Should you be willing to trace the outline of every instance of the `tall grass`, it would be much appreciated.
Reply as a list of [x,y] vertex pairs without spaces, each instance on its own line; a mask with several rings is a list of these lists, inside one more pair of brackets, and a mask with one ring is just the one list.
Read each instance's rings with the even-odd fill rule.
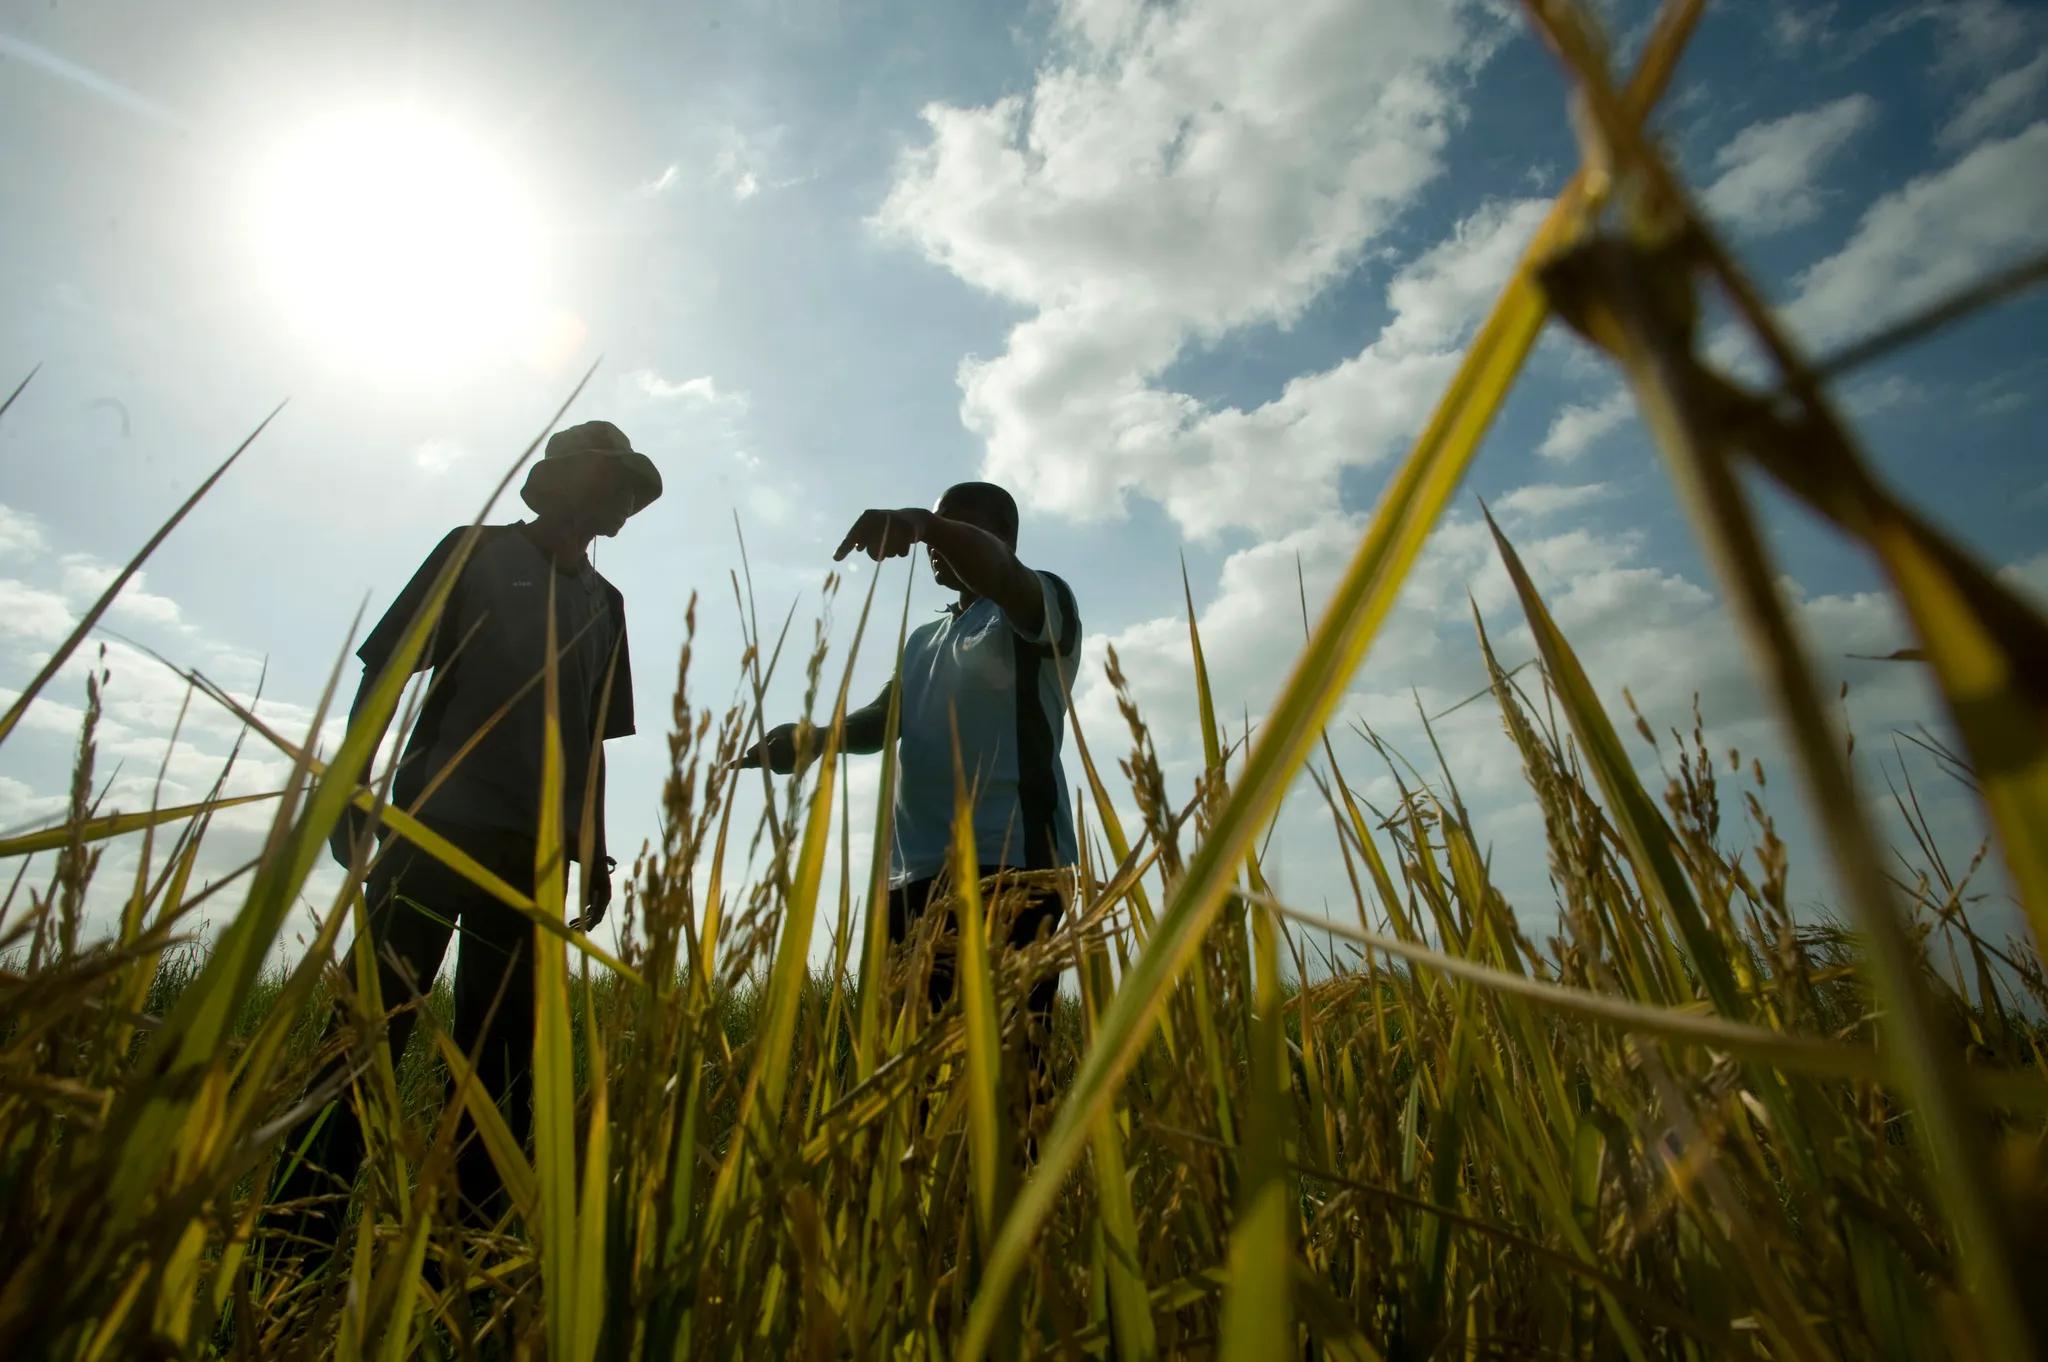
[[[1053,939],[1004,950],[1018,887],[963,888],[897,952],[884,948],[876,884],[824,895],[826,858],[852,859],[838,748],[852,658],[804,660],[814,765],[740,829],[730,759],[762,730],[761,699],[784,654],[742,599],[751,703],[719,714],[692,703],[690,646],[678,660],[659,837],[633,865],[616,958],[563,925],[562,825],[543,826],[537,894],[495,880],[350,773],[405,703],[403,662],[378,681],[332,765],[195,675],[193,703],[225,705],[294,764],[260,858],[203,891],[192,875],[221,798],[109,820],[91,806],[97,688],[90,688],[69,817],[0,848],[21,867],[0,920],[0,1356],[1143,1357],[2005,1358],[2040,1355],[2048,1329],[2023,1274],[2048,1249],[2043,856],[2048,754],[2041,619],[1876,483],[1803,363],[1640,131],[1699,9],[1670,5],[1626,87],[1610,84],[1598,36],[1575,5],[1530,1],[1586,108],[1587,168],[1568,186],[1379,508],[1293,673],[1247,748],[1223,741],[1190,608],[1190,667],[1207,764],[1194,789],[1171,789],[1111,655],[1127,733],[1073,733],[1091,796],[1073,906]],[[1657,795],[1505,540],[1499,543],[1541,666],[1511,678],[1478,630],[1490,693],[1545,824],[1555,926],[1504,899],[1451,771],[1418,772],[1325,726],[1552,307],[1624,369],[1691,505],[1783,715],[1788,750],[1845,891],[1845,926],[1796,918],[1758,767],[1717,760],[1698,724],[1653,741],[1668,784]],[[1885,565],[1952,713],[1944,766],[1981,795],[2035,942],[1990,940],[1972,921],[1971,879],[1938,858],[1912,798],[1892,831],[1919,870],[1893,874],[1786,616],[1736,468],[1748,463],[1824,513]],[[350,802],[534,919],[539,1002],[534,1146],[515,1145],[452,1040],[444,990],[421,1003],[423,1037],[395,1069],[381,1064],[368,946],[334,950],[359,906],[353,887],[327,906],[302,962],[265,972],[286,911]],[[339,1052],[365,1114],[369,1153],[343,1252],[327,1263],[279,1230],[264,1201],[302,1119],[341,1094],[307,1084]],[[1307,765],[1353,895],[1333,921],[1277,900],[1259,862],[1260,839]],[[1770,393],[1742,387],[1698,356],[1689,321],[1701,290],[1727,298],[1777,364]],[[512,1209],[485,1231],[455,1215],[452,1149],[465,1108],[505,1180]],[[80,935],[101,840],[138,835],[142,861],[111,939]],[[1022,1060],[1027,985],[1044,969],[1070,970],[1076,993],[1055,1015],[1048,1095]],[[932,1016],[923,977],[942,944],[964,960],[960,1001]],[[119,582],[0,722],[0,741],[86,635]],[[767,873],[737,884],[730,852],[749,837],[769,850]],[[1399,797],[1374,808],[1351,773],[1383,766]],[[1113,758],[1139,821],[1126,828],[1104,772]],[[416,654],[456,567],[399,649]],[[202,950],[191,938],[202,907],[226,924]],[[552,732],[543,809],[562,774]]]

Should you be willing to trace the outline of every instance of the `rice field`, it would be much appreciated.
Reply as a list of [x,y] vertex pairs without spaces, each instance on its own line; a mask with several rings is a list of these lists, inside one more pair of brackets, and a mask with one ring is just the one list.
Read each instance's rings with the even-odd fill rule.
[[[1559,198],[1407,459],[1392,473],[1356,554],[1255,733],[1232,743],[1213,710],[1197,627],[1187,641],[1208,766],[1193,788],[1170,788],[1142,713],[1124,694],[1124,731],[1069,734],[1083,769],[1084,864],[1062,929],[1028,950],[994,950],[1015,893],[984,899],[970,877],[902,952],[887,951],[875,884],[822,888],[851,851],[838,748],[852,659],[749,637],[751,704],[700,706],[688,647],[677,662],[660,837],[632,865],[616,953],[564,927],[562,877],[496,894],[535,921],[537,1080],[532,1148],[512,1142],[452,1040],[445,984],[423,1001],[412,1051],[386,1064],[368,951],[343,948],[357,896],[322,903],[319,935],[280,972],[272,950],[335,824],[352,804],[437,855],[436,838],[353,773],[408,700],[398,666],[326,757],[193,674],[191,704],[227,706],[294,767],[257,860],[202,888],[192,873],[222,800],[106,818],[91,807],[96,695],[89,695],[69,818],[0,843],[9,881],[0,926],[0,1357],[619,1357],[2014,1358],[2045,1355],[2048,1306],[2029,1284],[2048,1251],[2048,978],[2048,622],[1881,484],[1836,414],[1823,381],[1846,365],[1798,353],[1642,131],[1700,8],[1671,3],[1625,83],[1578,5],[1530,1],[1575,90],[1586,164]],[[1510,677],[1481,638],[1485,685],[1543,818],[1554,904],[1508,903],[1449,769],[1345,735],[1335,708],[1541,329],[1553,317],[1609,357],[1629,382],[1778,708],[1783,754],[1709,752],[1697,723],[1608,712],[1505,538],[1495,536],[1540,663]],[[1938,852],[1908,790],[1889,811],[1869,806],[1786,611],[1752,501],[1759,480],[1811,507],[1879,564],[1950,711],[1939,763],[1979,801],[2030,940],[1994,939],[1976,925],[1978,857]],[[307,1085],[337,1053],[364,1114],[369,1151],[342,1253],[326,1262],[281,1231],[269,1197],[301,1119],[337,1094]],[[761,733],[760,698],[777,667],[805,668],[816,761],[743,827],[730,760]],[[1325,807],[1352,896],[1329,915],[1278,900],[1259,862],[1262,837],[1290,790]],[[1794,915],[1785,850],[1757,793],[1766,778],[1808,808],[1841,892],[1838,921]],[[513,1206],[486,1230],[454,1215],[456,1117],[471,1112]],[[143,861],[111,938],[80,932],[103,840],[142,837]],[[1701,354],[1694,319],[1705,299],[1733,313],[1774,367],[1762,382],[1732,379]],[[1043,1085],[1023,1059],[1029,980],[1064,970]],[[0,746],[125,584],[119,578],[0,720]],[[958,951],[962,999],[932,1016],[923,979],[937,944]],[[855,646],[886,647],[900,622],[870,596]],[[559,740],[550,734],[541,808],[559,807]],[[1938,310],[1862,347],[1865,357],[1941,321]],[[452,574],[398,650],[416,656]],[[210,478],[129,564],[135,571],[214,481]],[[769,868],[743,882],[734,868],[758,838]],[[1374,807],[1357,791],[1389,774],[1400,797]],[[559,866],[562,828],[543,824],[540,862]],[[977,863],[964,816],[956,857]]]

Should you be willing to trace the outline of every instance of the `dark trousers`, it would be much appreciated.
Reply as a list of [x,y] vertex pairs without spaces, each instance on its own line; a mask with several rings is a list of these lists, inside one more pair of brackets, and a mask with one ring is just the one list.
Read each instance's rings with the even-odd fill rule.
[[[1031,1023],[1026,1042],[1026,1059],[1038,1081],[1044,1081],[1043,1047],[1050,1034],[1052,1010],[1057,995],[1058,973],[1055,969],[1033,983],[1026,1002]],[[1026,946],[1057,929],[1064,907],[1063,895],[1054,890],[1038,890],[1019,908],[1007,935],[1012,947]],[[927,911],[939,878],[915,880],[891,889],[888,904],[890,945],[900,947],[908,938],[915,922]],[[932,1013],[941,1011],[954,994],[956,958],[950,942],[936,950],[926,989]],[[986,897],[988,878],[1002,874],[1001,868],[981,867]]]
[[[478,1078],[498,1104],[514,1137],[523,1142],[530,1131],[534,1016],[530,921],[407,843],[390,844],[366,885],[369,936],[377,955],[377,971],[383,1006],[390,1012],[385,1040],[395,1069],[417,1021],[413,1001],[430,991],[452,935],[461,933],[454,984],[453,1041],[475,1065]],[[297,1232],[328,1245],[338,1242],[347,1195],[364,1157],[364,1138],[359,1114],[348,1090],[342,1090],[300,1164],[277,1185],[274,1201],[331,1198],[296,1218]],[[457,1170],[464,1222],[487,1227],[502,1211],[504,1193],[495,1169],[466,1114],[461,1121]],[[443,826],[436,829],[509,884],[530,894],[534,885],[535,843],[529,836]],[[315,1079],[315,1086],[350,1064],[345,1054]],[[286,1138],[287,1160],[303,1138],[303,1127]]]

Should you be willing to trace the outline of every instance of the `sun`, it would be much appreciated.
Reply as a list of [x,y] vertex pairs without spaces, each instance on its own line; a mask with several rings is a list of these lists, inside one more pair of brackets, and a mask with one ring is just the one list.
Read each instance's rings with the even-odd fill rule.
[[259,162],[251,196],[253,244],[268,303],[292,329],[311,335],[337,360],[378,368],[447,371],[508,347],[539,312],[543,240],[532,202],[516,175],[488,143],[452,120],[403,106],[351,110],[319,119],[278,140]]

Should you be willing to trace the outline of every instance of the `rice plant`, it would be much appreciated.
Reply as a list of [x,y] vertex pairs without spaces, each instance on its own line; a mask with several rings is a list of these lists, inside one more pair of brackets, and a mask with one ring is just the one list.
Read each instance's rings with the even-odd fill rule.
[[[257,860],[202,888],[193,871],[223,797],[114,818],[92,805],[97,681],[89,686],[69,815],[0,845],[15,870],[0,916],[0,1347],[5,1357],[1148,1357],[2007,1358],[2042,1355],[2048,1319],[2025,1274],[2048,1250],[2048,1030],[2039,945],[2048,916],[2048,623],[1877,481],[1821,382],[1845,361],[1798,354],[1643,131],[1700,8],[1674,0],[1624,84],[1577,4],[1528,0],[1574,87],[1587,154],[1380,503],[1347,571],[1255,735],[1232,744],[1215,714],[1192,608],[1188,651],[1207,764],[1194,788],[1172,789],[1111,656],[1127,732],[1073,732],[1092,806],[1072,909],[1050,940],[1003,949],[1021,888],[966,877],[901,951],[886,949],[874,885],[821,889],[852,838],[839,749],[853,659],[808,654],[810,774],[738,828],[734,782],[784,646],[746,621],[749,703],[720,712],[696,703],[691,648],[677,662],[659,838],[634,863],[616,956],[566,926],[559,868],[530,895],[493,878],[387,800],[389,772],[355,783],[406,692],[394,667],[329,759],[193,673],[191,703],[225,706],[294,765]],[[1789,762],[1844,890],[1841,922],[1802,920],[1788,903],[1786,851],[1757,792],[1765,771],[1709,753],[1698,721],[1668,733],[1608,712],[1505,538],[1496,538],[1541,662],[1508,674],[1475,618],[1489,692],[1544,822],[1554,906],[1507,902],[1455,781],[1333,727],[1338,703],[1544,322],[1554,314],[1614,360],[1634,388],[1778,704]],[[1783,605],[1740,471],[1747,466],[1817,510],[1882,564],[1951,712],[1942,766],[1980,795],[2033,941],[1992,940],[1973,923],[1971,875],[1936,859],[1908,798],[1888,828],[1862,799]],[[532,1147],[513,1139],[450,1034],[446,994],[380,999],[367,946],[336,947],[362,908],[355,885],[324,906],[309,947],[281,972],[264,964],[334,825],[353,805],[534,921],[537,1071]],[[306,1118],[348,1089],[364,1113],[368,1155],[338,1255],[309,1252],[269,1201]],[[1326,808],[1354,901],[1334,919],[1278,899],[1260,863],[1261,835],[1303,779]],[[1703,296],[1726,302],[1776,366],[1761,387],[1715,369],[1694,334]],[[453,1156],[465,1111],[509,1192],[505,1214],[481,1228],[456,1214]],[[111,938],[79,931],[102,840],[140,837],[142,860]],[[1067,972],[1043,1085],[1024,1056],[1028,983],[1049,968]],[[122,575],[0,720],[1,744],[123,587]],[[419,1038],[396,1067],[373,1042],[391,1006],[417,1009]],[[934,1013],[923,980],[937,948],[958,953],[962,997]],[[1400,797],[1375,808],[1348,773],[1384,767]],[[560,754],[551,734],[540,807],[559,809]],[[1917,877],[1883,871],[1887,837],[1922,864]],[[742,883],[737,847],[765,846],[767,872]],[[210,478],[130,563],[131,574],[215,480]],[[563,827],[543,824],[540,863],[559,867]],[[418,653],[447,582],[400,647]],[[872,588],[853,647],[876,647]],[[978,863],[962,817],[957,864]]]

